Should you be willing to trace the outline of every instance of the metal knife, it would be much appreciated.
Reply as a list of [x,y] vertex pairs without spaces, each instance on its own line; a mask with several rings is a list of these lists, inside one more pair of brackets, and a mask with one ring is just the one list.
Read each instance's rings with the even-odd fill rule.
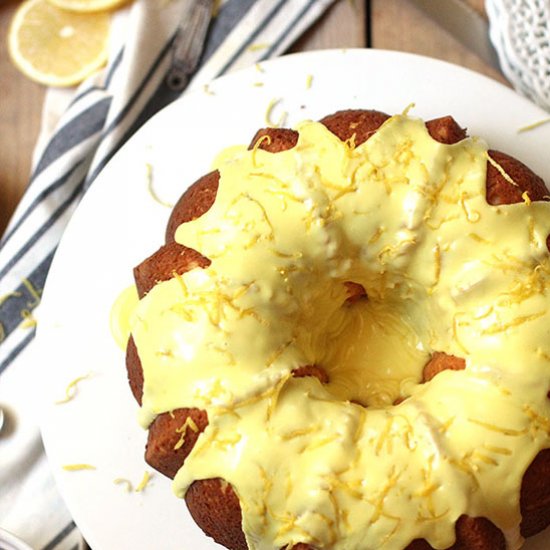
[[182,14],[179,26],[174,40],[171,66],[166,77],[166,82],[169,88],[175,91],[182,91],[187,85],[198,64],[203,48],[214,7],[214,0],[191,0]]
[[489,25],[486,19],[463,0],[410,0],[412,4],[419,8],[464,45],[474,52],[485,62],[500,71],[500,67],[497,54],[492,45],[489,35]]

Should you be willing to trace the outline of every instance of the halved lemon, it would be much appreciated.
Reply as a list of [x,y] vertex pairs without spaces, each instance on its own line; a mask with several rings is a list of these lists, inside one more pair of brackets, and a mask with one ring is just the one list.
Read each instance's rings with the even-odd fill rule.
[[120,7],[129,2],[131,0],[48,0],[48,2],[63,9],[75,12],[90,13],[104,11],[111,11]]
[[83,14],[69,12],[52,5],[46,0],[28,0],[20,5],[13,18],[8,35],[9,53],[14,63],[26,76],[42,84],[53,86],[69,86],[77,84],[105,64],[107,58],[110,21],[110,17],[107,13]]

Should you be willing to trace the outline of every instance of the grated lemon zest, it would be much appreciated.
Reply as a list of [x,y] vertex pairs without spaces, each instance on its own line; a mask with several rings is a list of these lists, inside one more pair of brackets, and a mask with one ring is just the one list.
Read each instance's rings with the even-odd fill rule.
[[508,448],[500,447],[484,444],[484,448],[491,452],[492,452],[503,455],[510,456],[512,455],[512,451]]
[[378,456],[384,444],[389,437],[394,419],[394,417],[390,415],[386,421],[386,424],[379,437],[377,443],[375,447],[375,452],[377,456]]
[[528,432],[526,429],[519,430],[508,428],[506,428],[490,423],[476,419],[471,418],[467,418],[468,421],[492,431],[504,434],[504,435],[515,436],[513,437],[524,435]]
[[320,430],[320,426],[312,426],[312,427],[300,429],[293,430],[293,431],[281,434],[281,438],[284,440],[289,440],[293,439],[314,433]]
[[403,117],[408,115],[410,111],[416,107],[416,103],[412,102],[408,104],[402,112]]
[[216,95],[214,91],[211,89],[209,84],[207,83],[203,85],[203,89],[204,93],[211,96],[215,96]]
[[519,188],[519,186],[509,175],[502,167],[498,162],[496,162],[487,152],[486,157],[488,161],[502,176],[507,182],[514,186]]
[[461,323],[458,318],[460,316],[466,315],[462,312],[457,312],[453,317],[453,322],[452,331],[453,337],[456,342],[463,351],[468,355],[470,353],[463,343],[459,337],[459,330],[458,330],[460,326],[468,326],[469,323]]
[[96,470],[96,467],[90,464],[84,463],[76,463],[72,464],[67,464],[62,466],[63,470],[70,471],[94,470]]
[[258,149],[264,141],[266,142],[268,146],[271,145],[272,141],[271,137],[267,134],[264,134],[257,139],[253,146],[252,151],[252,163],[254,167],[258,167],[256,160],[256,153]]
[[259,51],[266,49],[271,45],[268,43],[255,43],[250,45],[247,49],[252,52]]
[[145,471],[141,481],[140,482],[135,489],[135,492],[143,492],[150,481],[152,477],[152,475],[149,471]]
[[154,182],[153,167],[151,163],[145,163],[146,172],[147,190],[154,201],[161,205],[169,208],[173,208],[174,204],[168,202],[161,199],[158,195],[154,188]]
[[550,122],[550,118],[545,118],[525,126],[521,127],[516,132],[521,133],[529,131],[537,128]]
[[16,297],[21,297],[22,293],[18,291],[13,291],[0,296],[0,306],[2,306],[9,298]]
[[477,211],[470,211],[465,201],[469,198],[466,192],[462,192],[460,198],[460,203],[463,210],[466,216],[467,221],[471,223],[476,223],[480,221],[481,217],[480,213]]
[[129,480],[125,478],[118,478],[114,479],[113,483],[117,485],[124,485],[125,487],[126,492],[133,492],[133,486],[130,480]]
[[278,128],[284,125],[286,119],[288,114],[286,111],[283,111],[279,120],[280,121],[274,122],[272,118],[275,107],[281,103],[282,98],[275,98],[270,101],[266,110],[265,116],[265,120],[266,124],[270,127]]
[[354,132],[349,138],[344,141],[345,145],[349,148],[347,149],[354,150],[356,147],[356,133]]
[[23,320],[20,325],[21,328],[32,328],[36,326],[37,324],[36,318],[33,316],[32,312],[26,309],[23,309],[20,314]]
[[185,442],[185,435],[187,428],[191,429],[195,433],[199,433],[199,429],[194,421],[191,416],[188,416],[184,423],[181,427],[176,429],[176,433],[181,434],[178,442],[174,445],[173,450],[177,450],[181,448]]
[[33,308],[40,303],[41,295],[41,291],[35,288],[32,282],[28,278],[23,278],[22,281],[23,284],[31,295],[33,300],[27,303],[28,308]]
[[546,435],[550,435],[550,419],[547,417],[540,414],[529,406],[525,405],[524,410],[526,414],[534,423],[534,428],[543,431]]
[[435,276],[435,280],[432,285],[432,289],[439,284],[441,273],[441,249],[439,245],[440,244],[436,244],[433,250],[434,254]]
[[83,380],[87,379],[92,375],[89,373],[78,377],[71,381],[67,386],[65,392],[65,398],[55,401],[55,404],[64,404],[74,399],[77,393],[77,384]]
[[517,318],[507,323],[496,324],[482,331],[481,330],[481,334],[488,335],[496,334],[505,331],[509,329],[537,319],[545,315],[547,311],[542,311],[535,314],[515,317]]
[[481,461],[485,463],[493,466],[497,466],[499,464],[496,460],[489,456],[478,451],[474,451],[472,455],[472,458],[476,458]]

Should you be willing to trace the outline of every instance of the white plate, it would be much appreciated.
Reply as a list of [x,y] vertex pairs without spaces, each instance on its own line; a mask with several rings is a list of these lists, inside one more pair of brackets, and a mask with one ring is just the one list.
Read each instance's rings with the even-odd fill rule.
[[[170,209],[153,200],[147,186],[147,163],[151,164],[155,191],[162,199],[173,203],[190,183],[208,170],[214,153],[226,145],[249,142],[257,128],[264,126],[269,105],[273,121],[287,113],[288,126],[306,118],[317,118],[343,108],[373,108],[390,113],[400,112],[414,101],[412,114],[427,118],[451,114],[473,134],[483,135],[494,147],[517,156],[550,182],[547,145],[550,141],[550,125],[517,135],[517,129],[546,117],[546,113],[508,89],[480,75],[446,63],[409,54],[372,50],[313,52],[285,57],[215,81],[208,89],[192,92],[157,115],[123,147],[89,190],[67,230],[52,265],[39,314],[37,346],[48,368],[43,382],[46,399],[42,428],[46,449],[60,489],[75,520],[94,550],[207,549],[220,548],[201,533],[188,517],[184,503],[171,495],[170,482],[156,473],[143,493],[128,492],[112,481],[123,476],[137,485],[148,468],[142,459],[146,435],[137,424],[137,407],[127,386],[123,352],[113,343],[109,327],[110,308],[121,289],[132,283],[131,268],[160,246]],[[79,383],[76,399],[64,405],[54,405],[73,379],[89,372],[91,377]],[[86,463],[96,466],[94,471],[65,472],[63,464]],[[525,548],[540,550],[548,547],[549,534],[542,534]]]
[[0,528],[0,549],[5,550],[31,550],[33,549],[21,540],[10,533]]

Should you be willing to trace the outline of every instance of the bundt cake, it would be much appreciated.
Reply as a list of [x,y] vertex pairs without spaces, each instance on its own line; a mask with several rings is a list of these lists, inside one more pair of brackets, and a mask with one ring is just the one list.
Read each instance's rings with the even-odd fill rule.
[[449,116],[425,122],[405,114],[393,116],[371,110],[347,110],[289,129],[262,129],[247,147],[221,156],[217,167],[182,194],[168,222],[164,245],[133,270],[140,299],[132,315],[126,360],[131,391],[141,407],[140,420],[149,431],[145,459],[153,468],[173,479],[174,492],[185,499],[191,516],[206,534],[228,549],[408,549],[496,550],[521,547],[523,540],[550,524],[550,202],[544,182],[521,162],[472,138]]

